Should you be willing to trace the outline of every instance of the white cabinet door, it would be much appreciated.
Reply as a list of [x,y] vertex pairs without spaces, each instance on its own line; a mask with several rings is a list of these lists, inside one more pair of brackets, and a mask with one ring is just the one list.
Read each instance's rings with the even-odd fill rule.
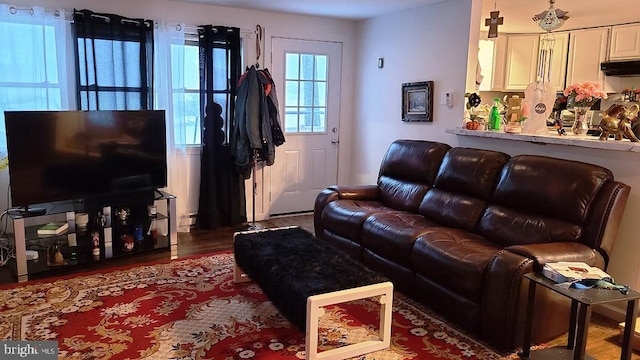
[[640,58],[640,24],[632,24],[630,25],[621,25],[612,27],[611,38],[611,46],[609,54],[609,59],[611,60]]
[[504,84],[505,61],[506,53],[506,36],[501,36],[497,38],[489,39],[485,35],[480,39],[479,44],[478,60],[483,78],[478,90],[481,91],[502,91]]
[[[567,69],[567,61],[569,42],[569,33],[550,34],[540,35],[539,57],[538,62],[545,56],[551,56],[550,64],[547,60],[542,64],[538,63],[539,76],[544,76],[544,81],[549,83],[558,91],[562,91],[565,87],[565,81]],[[543,55],[544,50],[546,50],[546,54]]]
[[566,83],[570,85],[580,82],[591,81],[599,82],[604,85],[605,75],[600,69],[600,63],[606,59],[607,50],[608,28],[596,28],[591,29],[572,31],[570,34],[568,63],[567,68],[567,79]]
[[512,35],[507,36],[507,51],[504,90],[524,90],[531,83],[536,81],[536,76],[538,53],[539,35]]
[[507,35],[503,36],[502,35],[497,38],[493,39],[495,46],[495,54],[494,63],[493,74],[492,91],[501,91],[504,89],[505,81],[506,56],[507,50]]

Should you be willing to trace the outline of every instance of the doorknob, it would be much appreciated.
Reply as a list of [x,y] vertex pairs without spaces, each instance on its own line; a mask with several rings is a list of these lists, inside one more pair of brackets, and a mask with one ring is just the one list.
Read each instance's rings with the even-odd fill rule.
[[337,139],[332,139],[331,142],[333,144],[338,144],[339,142],[339,140]]

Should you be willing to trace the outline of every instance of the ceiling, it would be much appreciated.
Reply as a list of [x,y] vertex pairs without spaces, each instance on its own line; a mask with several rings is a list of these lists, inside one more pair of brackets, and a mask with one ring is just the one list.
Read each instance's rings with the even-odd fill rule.
[[[210,4],[238,8],[332,17],[356,20],[360,20],[420,7],[450,0],[175,0],[177,1]],[[559,30],[568,30],[589,27],[635,22],[640,22],[640,13],[638,9],[638,0],[555,0],[555,8],[569,12],[569,18]],[[541,13],[549,8],[549,0],[484,0],[482,8],[481,30],[489,30],[484,24],[484,19],[489,17],[489,12],[495,10],[500,11],[500,16],[504,18],[504,25],[499,27],[499,32],[543,32],[532,19],[533,15]]]
[[179,0],[177,1],[200,3],[217,5],[237,8],[272,11],[279,12],[332,17],[356,20],[366,19],[382,15],[416,8],[427,5],[442,2],[447,0]]

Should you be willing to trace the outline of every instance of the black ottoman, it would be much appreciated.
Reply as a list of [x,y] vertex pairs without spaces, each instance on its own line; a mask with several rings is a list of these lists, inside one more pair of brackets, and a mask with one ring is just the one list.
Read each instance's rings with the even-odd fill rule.
[[[337,355],[351,357],[386,348],[390,345],[391,308],[393,295],[393,286],[386,278],[370,270],[352,258],[322,241],[315,239],[309,232],[297,227],[290,227],[234,233],[235,277],[236,282],[253,280],[282,314],[301,330],[306,330],[307,359],[332,358]],[[380,328],[381,341],[370,341],[317,353],[318,332],[318,318],[323,314],[322,306],[376,296],[380,296],[381,305]]]

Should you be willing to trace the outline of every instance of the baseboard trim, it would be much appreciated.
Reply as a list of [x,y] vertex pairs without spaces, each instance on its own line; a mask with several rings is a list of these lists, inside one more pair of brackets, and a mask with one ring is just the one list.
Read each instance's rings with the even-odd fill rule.
[[[620,322],[625,321],[626,313],[626,307],[624,308],[617,306],[614,304],[605,304],[594,307],[593,311],[606,317],[615,320],[616,322]],[[623,304],[626,305],[626,302]]]

